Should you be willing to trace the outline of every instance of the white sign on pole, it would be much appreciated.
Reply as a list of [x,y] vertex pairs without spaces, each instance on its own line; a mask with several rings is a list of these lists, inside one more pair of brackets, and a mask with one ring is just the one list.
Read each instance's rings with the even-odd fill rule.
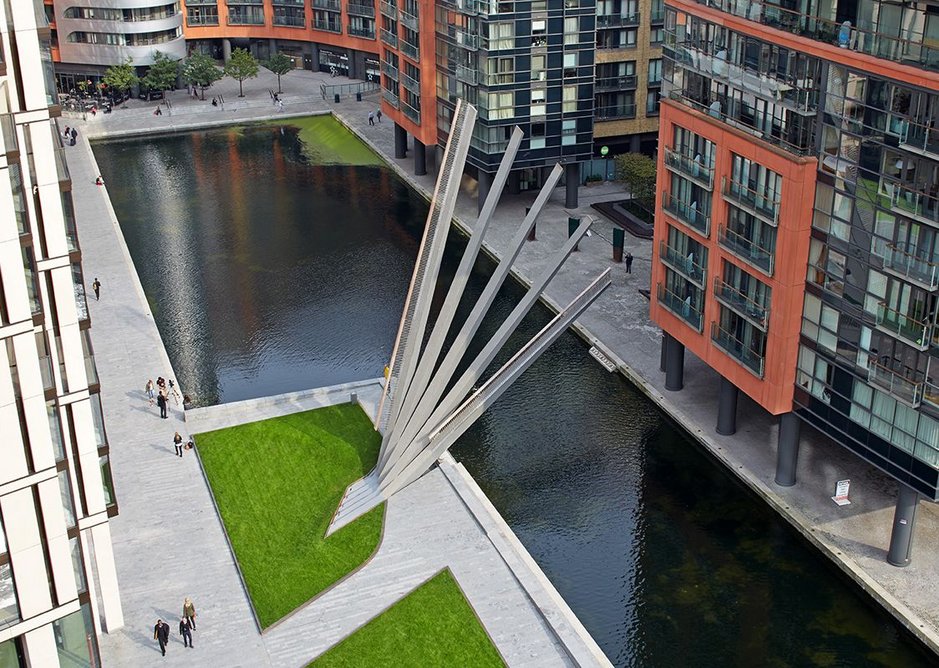
[[852,502],[848,499],[850,484],[850,479],[842,480],[837,482],[835,496],[831,497],[836,504],[840,506],[848,505]]

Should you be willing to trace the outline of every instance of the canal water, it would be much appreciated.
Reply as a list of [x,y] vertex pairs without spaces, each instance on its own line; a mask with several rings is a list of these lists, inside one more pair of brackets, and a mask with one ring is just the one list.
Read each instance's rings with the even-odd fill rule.
[[[600,368],[574,334],[566,334],[487,412],[453,449],[616,666],[928,666],[932,660],[891,618],[873,605],[778,517],[703,453],[625,380]],[[386,167],[333,164],[322,153],[305,150],[296,128],[253,126],[98,144],[93,148],[147,296],[181,384],[203,406],[378,376],[389,356],[428,206]],[[523,292],[516,284],[504,287],[483,330],[492,332]],[[526,320],[500,362],[551,317],[540,306]],[[444,283],[455,268],[463,241],[453,239],[442,275]],[[490,265],[481,260],[469,288],[470,298],[481,290]],[[333,146],[342,129],[329,128]]]

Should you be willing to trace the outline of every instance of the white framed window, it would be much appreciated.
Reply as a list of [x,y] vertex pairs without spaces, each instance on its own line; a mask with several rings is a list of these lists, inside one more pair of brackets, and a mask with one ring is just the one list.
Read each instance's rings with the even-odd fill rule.
[[546,90],[542,89],[533,89],[531,92],[531,99],[530,116],[542,116],[546,115]]
[[576,119],[568,119],[562,121],[562,145],[571,145],[576,143],[576,134],[577,130],[576,125]]

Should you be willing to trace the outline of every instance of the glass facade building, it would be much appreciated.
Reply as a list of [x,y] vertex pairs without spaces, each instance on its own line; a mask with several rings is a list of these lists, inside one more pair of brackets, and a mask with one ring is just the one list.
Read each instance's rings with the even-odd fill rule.
[[[721,405],[734,408],[739,389],[773,414],[782,416],[780,462],[798,441],[792,418],[797,416],[899,481],[901,501],[915,507],[916,497],[939,498],[939,365],[930,362],[939,355],[939,257],[935,240],[939,231],[939,75],[935,36],[939,17],[928,4],[873,2],[779,5],[757,2],[668,0],[665,8],[659,190],[653,282],[659,287],[650,309],[672,351],[672,384],[680,386],[680,360],[685,346],[722,374]],[[777,470],[779,484],[795,482]]]

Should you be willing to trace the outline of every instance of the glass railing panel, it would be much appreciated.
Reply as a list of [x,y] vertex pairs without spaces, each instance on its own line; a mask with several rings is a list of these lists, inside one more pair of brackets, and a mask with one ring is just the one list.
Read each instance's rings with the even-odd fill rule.
[[890,194],[892,209],[907,215],[913,215],[934,224],[939,224],[939,199],[922,192],[901,184],[885,182],[884,187]]
[[888,366],[880,363],[873,355],[868,361],[868,381],[886,390],[891,394],[915,407],[919,406],[923,398],[925,384],[922,379],[923,373],[910,371],[913,378],[895,371]]
[[704,163],[700,156],[696,158],[691,158],[683,154],[668,148],[665,148],[665,166],[689,178],[703,186],[710,191],[713,187],[714,169]]
[[711,337],[713,342],[722,350],[760,378],[764,376],[765,357],[745,344],[731,333],[722,328],[718,323],[714,322],[711,325]]
[[924,320],[921,320],[891,308],[884,302],[879,302],[876,322],[878,326],[894,334],[921,349],[925,349],[929,344],[931,329],[931,324]]
[[719,278],[714,278],[714,294],[722,303],[754,323],[761,329],[765,331],[768,327],[769,309],[764,305],[752,299],[746,294]]
[[778,223],[779,208],[781,202],[780,195],[771,191],[765,192],[759,192],[751,189],[746,185],[725,177],[722,180],[722,190],[725,197],[744,209],[754,214],[775,227]]
[[663,262],[674,270],[703,289],[705,285],[706,275],[707,271],[706,267],[699,264],[694,260],[694,254],[684,255],[673,248],[667,245],[665,241],[660,241],[660,258]]
[[887,244],[884,253],[884,268],[927,286],[932,290],[939,289],[939,259],[934,255],[924,253],[917,249],[911,247],[892,244]]
[[662,199],[663,209],[679,220],[683,222],[700,233],[705,236],[709,236],[710,221],[710,217],[701,211],[696,207],[672,197],[669,193],[665,192]]
[[772,275],[774,268],[774,252],[761,246],[739,233],[722,225],[719,229],[719,243],[738,257],[766,273]]
[[682,297],[669,290],[660,282],[657,286],[657,297],[660,304],[661,304],[671,312],[686,322],[698,332],[702,331],[703,313],[692,305],[692,300],[691,296]]
[[935,120],[925,125],[914,123],[908,120],[903,120],[904,126],[901,133],[900,143],[905,147],[933,155],[939,157],[939,130],[937,130]]

